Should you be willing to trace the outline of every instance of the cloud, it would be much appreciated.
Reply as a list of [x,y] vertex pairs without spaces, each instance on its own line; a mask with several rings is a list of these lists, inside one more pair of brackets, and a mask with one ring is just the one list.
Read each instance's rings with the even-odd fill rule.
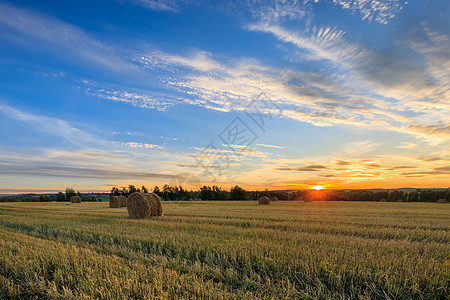
[[169,179],[173,177],[173,175],[163,174],[157,173],[141,172],[129,170],[120,170],[108,168],[101,169],[95,168],[83,168],[74,166],[62,165],[64,166],[52,165],[37,166],[29,165],[22,165],[9,163],[0,165],[0,175],[17,176],[61,177],[74,178],[81,178],[110,179],[118,179],[122,180],[127,179],[152,179],[156,178]]
[[[0,23],[19,33],[19,38],[26,42],[34,41],[35,46],[49,45],[63,53],[93,61],[96,65],[122,73],[126,70],[133,70],[159,79],[158,83],[166,91],[146,90],[92,84],[88,82],[82,87],[87,94],[108,100],[127,103],[136,106],[164,111],[177,104],[188,104],[222,112],[241,111],[259,94],[264,93],[279,104],[282,109],[281,116],[317,126],[333,126],[338,125],[370,128],[404,133],[434,143],[442,143],[449,140],[447,116],[450,112],[450,106],[445,99],[450,99],[449,80],[449,53],[450,41],[448,33],[423,23],[423,30],[412,29],[391,52],[369,49],[355,42],[350,42],[346,32],[336,27],[303,25],[297,30],[288,29],[283,22],[287,21],[304,22],[306,7],[299,7],[297,3],[287,1],[254,10],[258,20],[246,25],[247,30],[270,33],[283,43],[294,45],[296,49],[291,55],[302,57],[298,64],[307,64],[314,60],[319,62],[314,69],[306,71],[262,65],[258,60],[243,58],[220,62],[210,53],[200,50],[184,55],[172,54],[156,50],[149,51],[125,50],[96,41],[79,29],[60,21],[10,5],[0,4],[3,11],[7,12]],[[396,2],[352,1],[335,1],[337,5],[353,10],[365,10],[369,6],[380,15],[393,16],[386,13],[390,6],[395,12]],[[154,8],[164,3],[159,1],[143,1]],[[163,2],[173,8],[176,2]],[[128,75],[129,81],[137,75]]]
[[177,1],[165,0],[132,0],[131,2],[137,5],[139,5],[150,10],[163,11],[169,11],[174,12],[178,11],[178,6]]
[[[290,60],[297,64],[306,66],[311,61],[317,61],[316,68],[318,70],[313,84],[307,77],[312,75],[290,72],[290,78],[279,76],[287,89],[291,90],[297,97],[301,96],[308,107],[285,109],[284,113],[287,117],[320,126],[332,126],[338,124],[363,127],[369,127],[405,133],[432,143],[442,143],[449,140],[447,115],[450,114],[450,107],[447,100],[450,96],[450,77],[449,54],[450,40],[448,19],[439,21],[447,26],[430,26],[429,16],[434,15],[428,12],[423,14],[420,26],[412,26],[408,23],[405,30],[399,32],[395,38],[397,42],[382,49],[376,47],[368,48],[354,39],[341,29],[328,27],[312,26],[300,20],[299,25],[300,29],[293,30],[282,20],[271,18],[262,18],[246,26],[248,30],[269,33],[285,44],[293,45],[299,50],[291,51]],[[333,1],[338,5],[351,10],[361,10],[367,19],[376,19],[375,15],[371,15],[370,11],[381,14],[377,20],[384,23],[395,15],[387,12],[400,10],[399,2],[365,1]]]
[[327,167],[320,165],[306,165],[308,166],[296,167],[280,167],[276,168],[276,170],[283,171],[288,171],[305,172],[312,172],[321,171],[325,169],[327,169]]
[[416,143],[408,142],[403,142],[399,145],[395,147],[397,148],[404,149],[413,149],[417,147],[418,145]]
[[281,149],[285,149],[285,147],[273,145],[267,144],[255,144],[258,146],[269,148]]
[[74,127],[66,121],[61,119],[48,117],[25,112],[4,104],[0,104],[0,114],[4,115],[7,118],[27,124],[31,129],[62,138],[66,141],[78,146],[84,146],[90,144],[99,144],[103,142],[97,137],[93,135]]
[[[3,3],[0,3],[0,10],[3,16],[0,19],[0,28],[5,26],[14,33],[14,42],[23,44],[27,47],[32,47],[45,50],[54,53],[62,59],[71,62],[73,61],[73,56],[83,59],[95,64],[100,67],[120,73],[133,71],[134,72],[138,71],[135,66],[119,56],[114,52],[114,48],[98,41],[92,38],[76,27],[48,16],[14,6]],[[10,34],[3,37],[6,38],[11,38]]]
[[87,95],[93,96],[107,100],[118,102],[127,103],[132,105],[138,107],[149,109],[155,109],[159,111],[165,111],[176,104],[176,98],[156,92],[152,91],[140,91],[138,92],[134,91],[132,92],[124,90],[116,89],[110,89],[106,87],[101,88],[96,86],[90,82],[86,81],[85,80],[85,84],[82,88]]
[[[153,144],[144,143],[132,142],[123,142],[125,143],[120,143],[121,144],[132,148],[136,148],[147,149],[147,150],[152,149],[163,149],[163,147],[159,145]],[[113,142],[115,143],[119,143],[120,142]]]
[[397,0],[331,0],[336,5],[342,7],[342,9],[351,11],[352,12],[358,12],[362,16],[362,20],[375,21],[381,24],[386,24],[395,17],[397,13],[403,9],[404,5],[403,1]]
[[[259,31],[272,34],[280,40],[286,43],[290,43],[307,52],[303,53],[304,59],[315,60],[327,60],[334,63],[340,63],[352,59],[357,58],[361,50],[355,46],[345,42],[342,38],[344,31],[328,27],[313,27],[309,36],[299,31],[294,32],[275,24],[261,22],[247,26],[250,31]],[[347,47],[342,47],[343,44]]]

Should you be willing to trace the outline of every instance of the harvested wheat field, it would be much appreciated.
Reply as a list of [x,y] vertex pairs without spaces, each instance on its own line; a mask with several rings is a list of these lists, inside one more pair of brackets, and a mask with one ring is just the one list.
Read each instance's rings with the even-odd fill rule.
[[200,299],[445,299],[450,292],[450,205],[433,203],[287,202],[278,201],[268,206],[260,205],[253,201],[231,202],[163,202],[164,216],[149,219],[137,220],[129,218],[127,210],[111,210],[108,203],[84,203],[75,206],[64,203],[0,203],[0,298],[128,299]]

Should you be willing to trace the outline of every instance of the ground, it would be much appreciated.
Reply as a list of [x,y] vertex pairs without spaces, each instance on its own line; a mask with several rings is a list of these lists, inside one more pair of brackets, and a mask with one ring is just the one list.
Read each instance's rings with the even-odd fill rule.
[[242,202],[163,202],[165,216],[148,220],[129,220],[126,208],[112,209],[105,202],[76,204],[60,203],[0,203],[0,298],[50,298],[151,299],[155,298],[274,299],[444,299],[450,294],[450,205],[430,203],[296,202],[274,202],[267,206],[260,206],[254,201]]

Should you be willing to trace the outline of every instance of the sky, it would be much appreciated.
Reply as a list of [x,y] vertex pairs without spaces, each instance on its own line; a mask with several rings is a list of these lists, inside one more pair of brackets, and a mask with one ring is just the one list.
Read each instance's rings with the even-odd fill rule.
[[327,188],[357,188],[450,187],[450,0],[408,1],[393,0],[205,1],[188,0],[0,1],[0,193],[60,191],[69,186],[81,191],[109,191],[111,187],[131,184],[151,186],[168,184],[196,188],[202,185],[216,185],[226,188],[236,185],[249,189],[294,189],[322,185]]

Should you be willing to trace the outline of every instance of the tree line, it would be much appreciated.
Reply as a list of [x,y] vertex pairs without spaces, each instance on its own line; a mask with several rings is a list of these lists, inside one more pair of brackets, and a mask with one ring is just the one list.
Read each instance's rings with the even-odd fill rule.
[[[198,190],[188,190],[180,186],[170,186],[166,184],[161,189],[156,185],[151,192],[160,196],[162,200],[169,201],[204,200],[212,201],[215,200],[221,201],[228,200],[256,200],[265,195],[270,198],[275,197],[279,200],[284,201],[361,201],[412,202],[435,202],[441,199],[450,200],[450,189],[409,189],[408,191],[398,190],[370,190],[366,189],[356,190],[323,190],[271,191],[266,190],[262,191],[248,191],[242,188],[237,185],[228,190],[215,186],[203,186]],[[131,185],[127,188],[121,188],[113,187],[111,191],[111,195],[122,195],[127,196],[133,192],[139,191],[147,193],[149,191],[143,186],[140,190]]]
[[[144,193],[153,192],[160,196],[165,201],[196,201],[205,200],[209,201],[216,200],[258,200],[261,196],[276,197],[282,201],[367,201],[406,202],[436,202],[440,199],[445,199],[450,202],[450,188],[444,189],[372,190],[367,189],[355,190],[323,190],[319,191],[311,190],[281,191],[248,191],[237,185],[228,190],[215,185],[211,186],[203,186],[197,190],[188,190],[180,186],[171,186],[167,184],[160,188],[156,186],[152,189],[147,189],[144,185],[139,188],[131,184],[126,187],[112,187],[109,195],[122,195],[126,197],[135,192],[140,192]],[[0,197],[0,202],[5,202],[18,201],[29,202],[70,201],[71,196],[79,195],[83,202],[90,201],[102,201],[101,197],[107,198],[107,194],[101,193],[83,193],[76,191],[69,186],[65,191],[47,195],[43,194],[31,194],[11,195]]]
[[[217,186],[204,186],[196,191],[186,189],[181,186],[172,186],[165,184],[161,189],[156,185],[151,192],[156,194],[166,201],[211,200],[247,200],[247,191],[237,185],[233,187],[228,191]],[[133,185],[129,185],[128,187],[112,187],[110,194],[110,196],[115,195],[122,195],[126,197],[135,192],[149,193],[148,189],[144,186],[137,188]]]

